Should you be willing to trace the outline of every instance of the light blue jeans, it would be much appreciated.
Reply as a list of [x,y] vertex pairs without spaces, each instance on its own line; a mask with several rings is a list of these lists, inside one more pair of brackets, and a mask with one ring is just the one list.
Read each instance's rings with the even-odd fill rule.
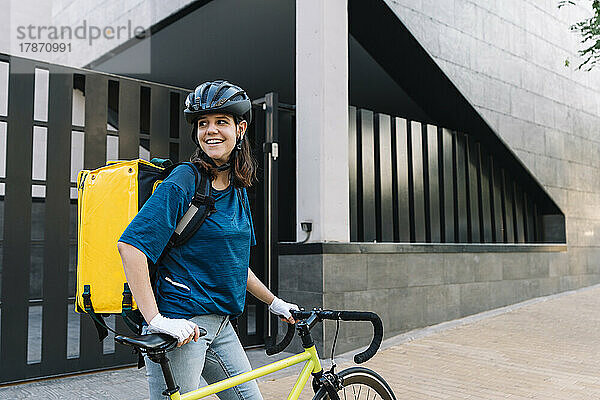
[[[181,393],[189,392],[198,388],[251,370],[251,366],[239,340],[228,318],[223,316],[213,315],[203,315],[190,319],[200,327],[205,329],[208,333],[196,342],[191,342],[167,353],[173,375],[176,383],[180,388]],[[146,355],[145,362],[150,394],[150,400],[159,400],[168,399],[162,394],[166,386],[160,365],[151,361]],[[222,400],[263,400],[256,381],[251,381],[218,393],[217,396]]]

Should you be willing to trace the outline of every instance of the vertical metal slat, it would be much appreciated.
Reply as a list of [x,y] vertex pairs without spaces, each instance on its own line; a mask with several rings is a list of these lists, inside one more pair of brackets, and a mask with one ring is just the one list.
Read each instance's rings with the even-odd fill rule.
[[423,135],[422,124],[411,120],[411,154],[412,162],[413,190],[412,195],[413,200],[414,242],[426,242],[426,232],[424,184],[423,157]]
[[169,92],[168,88],[152,84],[151,89],[150,143],[150,159],[155,157],[168,158],[169,154],[169,115],[170,105]]
[[[185,105],[185,100],[187,96],[188,92],[181,92],[179,98],[180,103],[179,126],[179,157],[180,161],[188,161],[196,146],[192,140],[191,135],[192,125],[188,123],[183,112]],[[251,124],[256,126],[256,120]]]
[[363,227],[363,241],[368,242],[376,240],[375,181],[375,148],[374,137],[373,112],[366,110],[360,110],[361,119],[361,125],[360,133],[361,137],[362,181],[362,205],[363,217],[362,221]]
[[[277,217],[278,213],[277,190],[278,173],[277,160],[273,155],[271,144],[278,142],[279,115],[279,102],[277,93],[269,93],[265,95],[266,113],[266,120],[265,143],[266,147],[263,148],[264,156],[264,172],[266,212],[264,220],[265,262],[265,278],[267,286],[273,293],[278,294],[278,263],[277,250],[278,232]],[[267,334],[273,336],[277,335],[277,318],[268,312]]]
[[380,208],[380,219],[378,222],[381,228],[381,240],[384,242],[392,242],[394,238],[393,211],[392,174],[391,118],[387,115],[381,114],[377,114],[378,124],[379,146],[379,168],[380,190],[380,204],[376,205]]
[[539,211],[539,209],[537,203],[533,203],[533,212],[534,222],[533,220],[534,228],[534,239],[536,243],[538,243],[542,242],[543,238],[542,231],[543,233],[542,216]]
[[[107,110],[108,82],[106,76],[89,73],[85,75],[85,112],[84,169],[94,169],[104,165],[106,160]],[[104,365],[104,361],[102,345],[98,340],[97,332],[90,317],[82,313],[80,327],[80,348],[79,369],[85,369],[96,368],[100,365]]]
[[454,204],[455,200],[454,185],[453,151],[453,137],[452,132],[447,129],[442,129],[442,143],[443,179],[444,184],[443,191],[443,196],[444,218],[443,222],[444,234],[444,242],[449,243],[455,243],[454,220]]
[[2,358],[0,365],[3,382],[21,378],[26,374],[26,364],[28,329],[28,315],[31,220],[31,184],[33,121],[34,63],[28,60],[11,57],[10,64],[6,156],[6,182],[4,206],[4,229],[2,285],[2,333],[0,337],[0,354]]
[[524,191],[524,200],[525,222],[525,243],[535,243],[534,205],[529,195]]
[[456,172],[455,177],[456,198],[455,219],[456,242],[461,243],[466,243],[468,240],[468,226],[467,222],[468,218],[467,201],[467,182],[466,151],[467,153],[466,136],[458,132],[455,137],[456,158],[455,163]]
[[84,169],[94,169],[99,167],[105,165],[106,159],[107,111],[108,81],[106,76],[89,73],[85,75],[85,120]]
[[408,173],[409,169],[407,127],[407,120],[400,118],[394,118],[395,127],[396,151],[396,194],[397,202],[396,207],[398,218],[397,224],[398,240],[401,242],[410,242],[410,236],[409,181]]
[[480,177],[480,194],[481,206],[482,230],[481,234],[482,238],[482,242],[489,243],[493,242],[492,226],[491,203],[490,176],[489,163],[490,157],[480,145],[478,146],[480,165],[479,173]]
[[494,230],[493,232],[493,236],[495,243],[504,243],[504,222],[503,213],[502,176],[500,167],[496,165],[496,161],[493,156],[490,156],[490,173],[491,181],[490,183],[492,191],[492,214]]
[[480,222],[479,195],[480,190],[478,183],[478,165],[479,161],[478,157],[477,146],[473,138],[468,137],[467,145],[468,147],[467,155],[468,163],[468,172],[469,211],[470,237],[472,243],[478,243],[481,241]]
[[71,152],[71,124],[73,85],[73,74],[59,67],[50,68],[49,97],[53,99],[48,105],[48,122],[47,163],[45,229],[43,287],[44,305],[42,335],[42,369],[44,376],[65,372],[67,353],[66,345],[67,329],[67,319],[66,308],[69,295],[66,276],[69,272],[69,219],[63,217],[69,215],[70,207],[69,179],[70,175],[70,158],[63,156]]
[[513,212],[513,183],[512,179],[508,176],[507,172],[503,168],[502,173],[502,183],[503,205],[504,213],[503,217],[505,230],[504,231],[504,238],[506,243],[514,243],[515,241],[514,233]]
[[358,184],[357,147],[357,128],[356,123],[357,113],[355,107],[349,107],[349,146],[348,150],[349,172],[349,193],[350,215],[350,241],[354,242],[358,241]]
[[515,241],[518,243],[525,243],[525,229],[524,225],[525,223],[524,208],[523,199],[524,201],[523,193],[519,185],[515,181],[514,186],[514,201],[515,237]]
[[441,190],[439,183],[440,182],[439,169],[438,138],[438,127],[433,125],[427,125],[428,167],[428,173],[429,177],[428,181],[429,201],[429,209],[430,239],[432,243],[439,243],[441,242],[440,197]]
[[118,113],[119,119],[119,159],[137,159],[139,156],[140,110],[139,98],[140,86],[138,82],[123,78],[119,82],[119,109]]

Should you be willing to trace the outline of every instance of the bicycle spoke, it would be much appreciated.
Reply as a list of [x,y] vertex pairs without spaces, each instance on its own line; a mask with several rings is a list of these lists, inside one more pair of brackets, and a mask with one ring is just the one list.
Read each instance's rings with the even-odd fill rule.
[[[375,373],[366,369],[364,373],[361,368],[355,368],[352,375],[348,374],[342,374],[341,376],[344,380],[342,386],[338,392],[338,397],[343,400],[393,400],[393,393],[390,388],[386,385],[385,381]],[[324,400],[331,400],[327,392],[323,395],[315,397],[315,399]],[[341,393],[343,390],[343,397]],[[321,391],[326,391],[322,389]]]
[[[346,389],[352,387],[352,400],[360,400],[362,399],[371,400],[381,399],[381,396],[376,392],[378,391],[373,390],[373,396],[371,397],[372,388],[368,386],[360,384],[352,384],[347,386],[342,389],[343,393],[343,399],[348,400],[347,395]],[[367,387],[366,388],[366,392],[362,392],[363,386]]]

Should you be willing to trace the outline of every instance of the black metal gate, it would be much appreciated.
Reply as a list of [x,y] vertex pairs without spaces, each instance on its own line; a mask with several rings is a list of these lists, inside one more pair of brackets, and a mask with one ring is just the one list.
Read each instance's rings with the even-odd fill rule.
[[[130,349],[115,345],[111,335],[100,344],[91,318],[74,313],[75,274],[77,243],[76,171],[83,169],[94,169],[112,159],[168,157],[175,161],[188,159],[194,147],[182,111],[188,90],[106,74],[71,68],[0,54],[0,156],[0,188],[0,256],[0,384],[36,378],[133,364],[136,360]],[[265,186],[261,180],[249,193],[253,211],[257,245],[252,250],[252,267],[260,278],[271,276],[271,287],[276,290],[276,274],[277,206],[263,210]],[[277,133],[276,95],[266,95],[266,108],[260,103],[255,107],[256,119],[248,136],[255,143],[260,166],[264,169],[263,146],[265,127]],[[240,319],[240,337],[245,346],[264,343],[266,310],[249,295],[245,314]],[[279,123],[293,137],[293,114],[283,113]],[[128,332],[121,318],[109,317],[108,321],[117,331]],[[263,223],[266,217],[271,221],[271,239],[264,240]],[[269,168],[277,179],[276,164]],[[266,269],[264,260],[271,258],[271,266]],[[273,144],[264,148],[272,151]]]
[[[253,125],[254,139],[256,146],[256,158],[259,163],[260,178],[255,187],[250,190],[251,202],[254,206],[255,228],[259,225],[255,222],[260,218],[263,231],[251,256],[253,270],[271,291],[278,293],[278,241],[293,241],[295,237],[296,188],[295,131],[295,106],[278,102],[278,93],[269,93],[253,102],[256,121]],[[267,340],[274,339],[277,334],[277,317],[268,314],[265,305],[250,296],[247,301],[246,311],[242,317],[242,323],[247,316],[249,323],[253,323],[249,316],[258,315],[257,322],[260,326],[260,336],[252,337],[240,329],[240,337],[245,338],[248,345],[262,344]],[[252,311],[255,306],[257,311]]]

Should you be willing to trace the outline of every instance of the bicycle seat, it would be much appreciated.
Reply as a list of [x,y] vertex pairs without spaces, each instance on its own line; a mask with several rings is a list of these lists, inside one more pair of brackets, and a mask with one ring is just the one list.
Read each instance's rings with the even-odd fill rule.
[[176,347],[177,343],[177,339],[169,335],[160,333],[152,333],[154,334],[149,334],[131,337],[119,335],[115,337],[115,341],[122,344],[132,346],[145,352],[168,351]]

